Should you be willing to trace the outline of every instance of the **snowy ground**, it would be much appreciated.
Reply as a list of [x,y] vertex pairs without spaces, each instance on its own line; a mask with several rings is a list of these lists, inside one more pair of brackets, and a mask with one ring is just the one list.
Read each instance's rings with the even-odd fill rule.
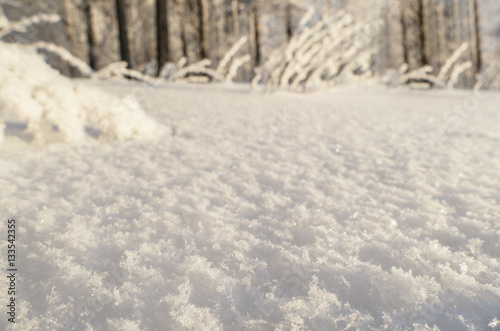
[[[437,326],[441,330],[500,330],[500,229],[500,94],[474,96],[472,92],[385,90],[378,88],[347,89],[302,95],[285,93],[267,94],[248,92],[248,86],[167,86],[149,87],[120,83],[104,83],[99,87],[123,95],[134,94],[152,117],[169,129],[154,139],[141,141],[29,147],[19,125],[9,124],[0,162],[0,211],[3,218],[16,218],[19,225],[18,235],[19,285],[16,327],[11,330],[363,330],[377,329],[402,330]],[[7,278],[1,277],[0,288],[7,289]],[[0,321],[1,330],[7,326],[5,315]]]

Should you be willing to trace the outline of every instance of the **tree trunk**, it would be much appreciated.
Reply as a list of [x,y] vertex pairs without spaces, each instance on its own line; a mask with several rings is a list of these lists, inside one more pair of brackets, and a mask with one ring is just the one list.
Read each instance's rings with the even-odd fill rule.
[[70,43],[70,50],[72,54],[82,59],[86,60],[90,62],[90,59],[88,59],[89,54],[88,47],[88,42],[85,37],[85,35],[82,36],[82,28],[85,23],[85,18],[82,16],[80,19],[80,5],[84,5],[80,2],[68,0],[64,0],[63,4],[64,8],[64,23],[66,30],[67,35]]
[[169,49],[168,30],[167,0],[156,0],[156,11],[157,45],[157,65],[158,63],[157,72],[158,76],[162,68],[165,63],[168,62],[169,57],[168,56]]
[[188,58],[188,44],[186,29],[186,23],[187,25],[188,21],[186,18],[186,5],[185,0],[184,0],[179,1],[181,16],[182,14],[184,18],[185,19],[181,19],[180,26],[180,35],[182,46],[182,56]]
[[423,0],[419,0],[418,3],[418,13],[417,11],[418,19],[418,28],[419,40],[422,63],[424,65],[428,64],[428,62],[425,50],[426,46],[426,38],[424,26],[424,4]]
[[85,8],[84,12],[86,21],[87,29],[88,54],[89,60],[89,66],[93,69],[97,68],[96,67],[95,45],[95,41],[94,34],[92,23],[93,19],[92,18],[91,1],[87,0],[85,2]]
[[442,65],[440,51],[441,53],[440,36],[439,11],[436,5],[433,0],[424,0],[422,13],[423,19],[423,31],[425,43],[424,48],[425,56],[427,63],[433,67],[436,71]]
[[238,4],[238,0],[231,0],[232,10],[233,28],[233,32],[234,38],[236,41],[239,37],[239,23]]
[[119,31],[120,47],[120,53],[122,61],[127,62],[129,67],[131,66],[130,57],[128,37],[127,24],[125,5],[125,0],[116,0],[116,10],[118,22]]
[[424,50],[425,46],[425,36],[423,26],[423,4],[422,0],[406,0],[401,2],[402,10],[402,18],[404,38],[405,58],[411,70],[420,68],[427,63],[427,61]]
[[285,9],[286,11],[286,31],[287,41],[291,41],[290,40],[292,37],[293,33],[292,18],[291,5],[290,0],[287,0]]
[[461,0],[454,0],[454,28],[456,32],[454,43],[456,48],[460,47],[461,44],[463,39],[463,30],[462,26],[461,21],[464,17],[462,12],[461,10],[463,6],[461,6]]
[[408,64],[409,63],[408,56],[407,34],[406,26],[404,18],[404,14],[405,6],[403,2],[403,1],[400,2],[401,16],[401,28],[402,34],[403,54],[403,59],[404,63]]
[[471,10],[470,9],[471,27],[471,40],[472,60],[476,73],[480,73],[482,65],[481,54],[481,44],[479,22],[479,16],[477,0],[470,0],[470,4]]
[[255,68],[259,66],[261,61],[260,54],[260,34],[259,27],[258,4],[258,0],[252,0],[250,13],[249,17],[249,21],[250,27],[249,26],[251,45],[252,54],[253,62],[253,67]]
[[207,9],[205,5],[204,0],[197,0],[198,20],[199,20],[198,25],[198,29],[200,48],[200,55],[201,59],[207,58],[207,54],[206,37],[205,33],[206,17]]

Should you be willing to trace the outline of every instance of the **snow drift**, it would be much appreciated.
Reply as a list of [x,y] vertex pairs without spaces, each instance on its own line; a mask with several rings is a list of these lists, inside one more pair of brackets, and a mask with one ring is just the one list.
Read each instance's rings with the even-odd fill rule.
[[[0,119],[26,122],[28,133],[32,136],[34,144],[45,144],[55,142],[62,142],[75,144],[87,138],[86,128],[91,128],[105,140],[126,140],[153,136],[158,129],[156,123],[146,115],[136,100],[131,96],[119,99],[97,89],[62,76],[47,64],[43,60],[33,49],[24,46],[0,43]],[[3,130],[0,130],[0,139],[3,139]],[[4,122],[0,126],[5,127]]]

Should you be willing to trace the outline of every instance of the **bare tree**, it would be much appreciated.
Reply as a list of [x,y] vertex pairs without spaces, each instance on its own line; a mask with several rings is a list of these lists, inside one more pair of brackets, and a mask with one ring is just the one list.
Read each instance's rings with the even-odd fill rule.
[[[176,61],[185,56],[189,65],[206,58],[216,65],[223,59],[226,52],[242,36],[249,38],[242,55],[251,55],[250,64],[245,63],[237,78],[249,79],[253,70],[266,62],[275,49],[289,43],[299,32],[299,13],[304,12],[308,3],[295,0],[176,0],[172,1],[162,0],[149,1],[135,0],[63,0],[65,20],[71,50],[95,69],[111,59],[116,62],[118,55],[131,66],[149,63],[156,56],[158,73],[167,61]],[[471,61],[471,67],[463,66],[459,76],[457,68],[457,86],[470,86],[481,69],[481,38],[478,19],[478,0],[386,0],[386,5],[384,33],[374,37],[380,39],[377,55],[377,66],[381,62],[380,68],[400,68],[402,63],[407,63],[409,72],[430,65],[430,75],[437,75],[457,49],[467,42],[468,48],[456,60],[457,65]],[[331,15],[341,8],[366,21],[370,21],[368,3],[345,0],[325,0],[321,2]],[[112,13],[116,10],[118,30],[105,28],[115,17]],[[141,19],[152,15],[157,17],[155,22],[142,23]],[[156,31],[156,42],[141,36],[153,36]],[[106,24],[101,23],[104,14],[110,20]],[[110,50],[110,39],[115,43]],[[454,67],[447,72],[450,76]]]
[[481,55],[481,42],[479,24],[479,13],[477,0],[469,0],[471,13],[470,16],[471,24],[470,22],[471,30],[471,37],[472,41],[471,43],[474,49],[472,53],[472,61],[474,65],[476,73],[480,73],[482,65]]
[[186,7],[186,3],[190,0],[181,0],[177,3],[179,3],[179,12],[180,12],[182,16],[180,24],[180,35],[182,50],[182,56],[187,58],[188,56],[188,39],[187,35],[186,26],[188,23]]
[[64,0],[62,4],[63,7],[65,32],[69,42],[69,49],[71,53],[87,62],[90,62],[89,55],[87,36],[85,36],[86,22],[85,18],[79,7],[84,5],[80,2],[67,0]]
[[208,53],[207,49],[205,31],[207,13],[207,9],[208,9],[205,2],[207,0],[197,0],[198,20],[198,29],[200,48],[200,55],[202,59],[206,58]]
[[440,53],[443,46],[439,43],[442,42],[441,37],[443,30],[440,24],[438,5],[437,7],[433,0],[423,0],[422,21],[423,34],[425,39],[424,50],[427,63],[434,68],[440,67],[444,62],[444,57]]
[[249,25],[251,50],[253,62],[253,66],[254,68],[259,66],[261,61],[260,54],[260,34],[259,19],[259,15],[258,0],[251,0],[251,7],[249,13]]
[[422,0],[402,0],[401,5],[402,15],[403,37],[405,60],[411,69],[416,69],[428,63],[426,57],[424,50],[425,44],[425,38],[423,24],[423,19],[424,5]]
[[157,55],[157,74],[159,75],[161,70],[163,66],[168,60],[169,45],[168,36],[168,23],[167,4],[167,0],[156,0],[156,15]]
[[119,31],[120,47],[120,51],[121,59],[129,64],[131,63],[130,58],[129,46],[128,37],[127,22],[126,15],[125,0],[116,0],[116,9]]
[[293,33],[292,18],[291,6],[290,0],[287,0],[286,3],[285,9],[286,27],[286,33],[287,39],[289,42],[292,37]]
[[178,0],[179,26],[179,34],[182,50],[182,56],[186,57],[190,63],[193,63],[207,57],[208,50],[207,49],[205,29],[206,25],[205,20],[208,14],[204,8],[204,3],[200,0]]
[[239,37],[239,21],[238,4],[238,0],[231,0],[232,15],[233,23],[233,32],[235,39]]
[[84,4],[85,5],[84,12],[86,20],[87,30],[88,51],[89,63],[90,67],[94,69],[96,68],[96,62],[95,45],[95,41],[93,27],[93,20],[92,15],[91,0],[86,0]]

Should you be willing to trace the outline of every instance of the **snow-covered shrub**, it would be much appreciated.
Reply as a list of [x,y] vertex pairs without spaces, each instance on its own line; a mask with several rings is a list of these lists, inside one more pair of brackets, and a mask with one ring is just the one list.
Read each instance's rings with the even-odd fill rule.
[[127,78],[154,84],[164,81],[177,82],[192,82],[190,83],[233,81],[239,70],[244,64],[251,60],[251,56],[248,54],[240,57],[236,57],[241,48],[248,41],[245,35],[237,41],[226,53],[216,69],[211,69],[212,61],[206,58],[191,64],[187,64],[187,58],[183,57],[176,63],[169,62],[164,64],[160,72],[159,77],[155,77],[157,63],[154,61],[141,65],[139,70],[128,69],[126,62],[119,62],[113,63],[93,74],[92,77],[106,80]]
[[[164,64],[158,78],[161,79],[174,82],[191,82],[195,83],[204,82],[217,82],[226,81],[231,82],[236,76],[240,68],[252,58],[249,54],[237,58],[236,56],[249,39],[244,35],[227,51],[215,70],[211,68],[212,64],[211,60],[205,58],[193,64],[187,64],[187,58],[183,57],[176,63],[169,62]],[[150,75],[156,71],[156,63],[149,63],[143,66],[143,72]],[[154,72],[151,68],[155,68]]]
[[373,39],[370,35],[374,32],[376,25],[363,22],[359,23],[354,20],[353,16],[341,10],[335,14],[326,14],[313,25],[310,20],[315,16],[314,9],[309,9],[304,15],[299,24],[298,31],[282,49],[277,49],[257,72],[252,85],[260,83],[273,87],[281,87],[304,90],[346,81],[351,82],[371,76],[375,53]]
[[127,62],[121,61],[119,62],[112,63],[98,71],[93,74],[91,78],[96,78],[104,80],[108,80],[124,78],[132,79],[149,83],[154,84],[159,81],[152,77],[147,74],[144,74],[137,70],[127,68],[128,65]]
[[251,60],[251,56],[247,54],[243,56],[235,58],[236,55],[242,47],[247,41],[247,37],[245,36],[237,41],[226,53],[219,64],[216,70],[211,68],[212,63],[208,58],[186,66],[186,58],[182,58],[178,64],[168,63],[164,65],[160,74],[160,77],[166,78],[167,80],[176,82],[180,81],[191,82],[215,82],[226,81],[231,82],[234,78],[241,67],[247,62]]
[[432,66],[426,65],[420,68],[408,72],[408,65],[405,63],[400,71],[401,75],[399,78],[399,84],[403,85],[408,84],[412,86],[417,83],[419,85],[424,84],[427,88],[436,87],[444,87],[453,88],[458,82],[462,74],[467,70],[472,67],[472,61],[460,62],[460,61],[469,49],[469,43],[463,43],[447,60],[443,66],[441,67],[437,76],[431,73],[435,70]]
[[156,123],[146,115],[137,102],[131,97],[121,100],[63,76],[53,69],[30,47],[0,42],[0,109],[1,113],[0,118],[13,118],[27,123],[27,130],[33,137],[33,143],[40,144],[56,142],[76,143],[86,137],[85,127],[89,125],[98,131],[103,139],[113,139],[122,140],[133,139],[152,135],[157,129]]
[[200,61],[193,64],[182,67],[178,66],[178,70],[173,74],[169,78],[170,81],[185,81],[189,82],[194,80],[194,82],[200,82],[200,77],[206,77],[206,81],[222,81],[223,77],[218,74],[217,72],[210,68],[212,62],[208,59],[204,59]]

